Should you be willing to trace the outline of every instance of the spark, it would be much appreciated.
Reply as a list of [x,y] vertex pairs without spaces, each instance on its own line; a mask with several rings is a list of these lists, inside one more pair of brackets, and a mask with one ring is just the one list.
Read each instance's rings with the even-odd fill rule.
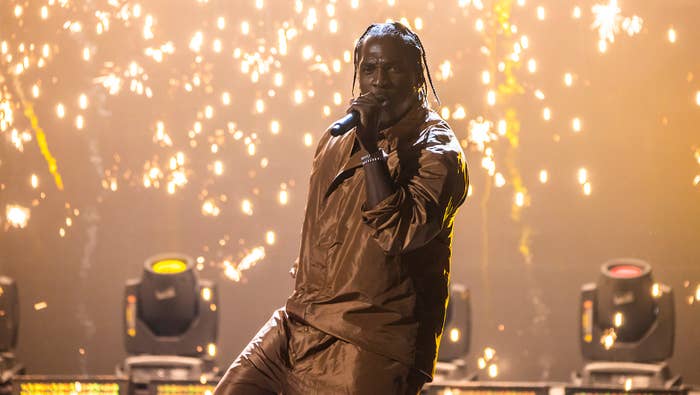
[[8,224],[13,227],[18,228],[26,228],[27,224],[30,217],[30,209],[19,205],[6,205],[6,219]]

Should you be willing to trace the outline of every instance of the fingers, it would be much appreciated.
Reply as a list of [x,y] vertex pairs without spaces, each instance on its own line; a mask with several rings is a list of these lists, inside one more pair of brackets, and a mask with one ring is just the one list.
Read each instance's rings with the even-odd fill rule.
[[384,98],[380,96],[368,93],[351,100],[350,105],[347,112],[357,111],[360,115],[361,120],[360,121],[363,127],[375,124],[378,118],[382,108],[388,106],[388,101]]

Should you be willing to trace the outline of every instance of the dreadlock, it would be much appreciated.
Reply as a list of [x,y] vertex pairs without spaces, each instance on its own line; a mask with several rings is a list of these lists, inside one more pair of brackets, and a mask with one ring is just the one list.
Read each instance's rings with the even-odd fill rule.
[[401,40],[411,51],[414,62],[416,75],[419,77],[420,90],[423,100],[427,100],[428,95],[425,77],[426,73],[433,94],[440,106],[440,100],[435,90],[427,63],[425,51],[423,46],[418,36],[406,26],[398,22],[390,22],[392,23],[374,24],[369,26],[358,40],[354,50],[354,68],[352,90],[353,97],[356,80],[360,54],[360,50],[364,42],[368,37],[375,36],[392,36]]

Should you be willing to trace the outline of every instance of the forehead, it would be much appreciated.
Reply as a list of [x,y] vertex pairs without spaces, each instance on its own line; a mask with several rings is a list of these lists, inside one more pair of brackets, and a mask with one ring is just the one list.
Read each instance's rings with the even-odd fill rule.
[[369,61],[374,62],[396,63],[401,62],[410,62],[411,53],[407,44],[399,37],[388,35],[374,35],[365,39],[360,49],[360,63]]

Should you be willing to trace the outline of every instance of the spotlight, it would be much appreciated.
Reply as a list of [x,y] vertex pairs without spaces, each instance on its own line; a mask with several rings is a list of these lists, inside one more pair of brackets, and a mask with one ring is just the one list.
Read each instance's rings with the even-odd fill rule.
[[621,258],[604,263],[597,283],[586,284],[582,287],[580,311],[580,343],[583,357],[588,361],[578,381],[584,385],[611,385],[629,387],[666,387],[680,382],[680,377],[671,378],[666,360],[672,356],[674,343],[674,313],[673,294],[670,286],[654,283],[650,265],[644,261],[628,258]]
[[23,366],[16,361],[13,351],[17,343],[19,319],[19,309],[18,292],[16,282],[8,277],[0,276],[0,387],[7,386],[14,376],[23,372]]
[[155,380],[197,381],[214,379],[214,358],[216,354],[218,315],[216,286],[210,282],[197,279],[192,259],[183,255],[170,253],[155,256],[146,260],[141,279],[129,280],[126,285],[124,300],[124,335],[126,351],[130,355],[117,369],[117,374],[126,375],[137,386],[146,385]]
[[445,323],[438,351],[438,360],[435,375],[437,379],[444,379],[448,380],[457,379],[465,379],[467,375],[465,358],[469,351],[471,330],[471,313],[470,294],[468,289],[464,285],[458,284],[453,284],[450,289],[450,295],[449,302],[447,306]]

